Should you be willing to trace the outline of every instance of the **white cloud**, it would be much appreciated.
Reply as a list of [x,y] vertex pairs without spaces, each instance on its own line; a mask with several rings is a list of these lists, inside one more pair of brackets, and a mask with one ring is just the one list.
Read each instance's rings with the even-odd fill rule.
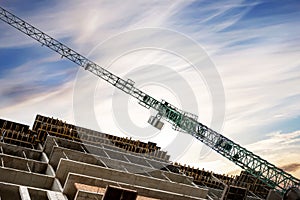
[[[296,131],[288,133],[277,132],[271,133],[267,135],[267,139],[250,144],[245,147],[256,153],[265,159],[279,167],[291,165],[299,165],[300,140],[300,131]],[[288,172],[300,178],[300,168]]]
[[[262,140],[246,145],[245,148],[259,156],[278,167],[283,167],[287,172],[292,174],[300,179],[299,157],[300,147],[300,131],[295,131],[287,133],[277,132],[267,134],[266,139]],[[237,174],[242,170],[231,162],[215,153],[211,153],[207,155],[204,159],[198,156],[202,153],[203,146],[199,143],[194,143],[191,147],[187,153],[187,155],[176,161],[182,163],[187,163],[191,166],[202,169],[203,168],[206,170],[211,170],[215,172],[223,174],[224,173]]]
[[[300,141],[300,131],[294,131],[296,132],[285,133],[279,132],[271,133],[267,135],[268,138],[264,140],[259,141],[252,144],[247,145],[247,148],[251,149],[252,151],[256,152],[261,155],[269,157],[272,157],[272,159],[281,160],[282,158],[283,157],[278,157],[278,154],[280,154],[283,152],[289,153],[294,152],[300,152],[300,145],[299,147]],[[287,160],[291,160],[290,156],[289,155],[286,159]],[[269,154],[271,152],[274,154]]]
[[40,114],[57,118],[64,120],[71,123],[74,123],[72,111],[70,108],[72,107],[72,101],[70,101],[72,98],[72,84],[68,83],[57,88],[57,91],[49,91],[30,96],[31,97],[25,100],[14,105],[11,105],[0,109],[0,117],[7,120],[16,121],[25,124],[32,125],[36,114]]

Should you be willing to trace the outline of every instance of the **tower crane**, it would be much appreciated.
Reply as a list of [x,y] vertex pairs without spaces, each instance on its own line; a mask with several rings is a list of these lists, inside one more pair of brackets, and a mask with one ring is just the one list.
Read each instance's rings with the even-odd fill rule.
[[117,88],[137,99],[138,103],[148,109],[153,109],[157,111],[156,115],[149,118],[148,122],[156,128],[161,129],[164,124],[161,120],[163,119],[171,124],[175,130],[179,130],[191,135],[221,155],[234,163],[249,173],[280,193],[280,194],[284,194],[289,188],[293,187],[300,188],[300,180],[272,164],[226,137],[216,132],[200,122],[197,121],[197,116],[180,109],[163,100],[159,101],[134,86],[134,82],[129,79],[125,80],[117,76],[80,54],[23,20],[1,7],[0,8],[0,19],[15,28],[37,41],[61,55],[62,58],[66,58],[106,81]]

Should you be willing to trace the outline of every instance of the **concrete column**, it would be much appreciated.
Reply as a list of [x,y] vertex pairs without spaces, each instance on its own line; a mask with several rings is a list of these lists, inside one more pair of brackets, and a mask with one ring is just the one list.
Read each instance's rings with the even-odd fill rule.
[[20,186],[19,189],[20,195],[22,200],[31,200],[27,187],[23,186]]
[[59,192],[62,192],[63,190],[63,189],[60,182],[56,177],[53,182],[53,184],[51,190]]
[[51,165],[49,164],[48,163],[46,171],[46,175],[53,176],[55,176],[55,172]]
[[42,152],[41,159],[41,161],[49,163],[49,160],[45,152]]
[[47,191],[47,196],[49,200],[68,200],[63,194],[59,192]]

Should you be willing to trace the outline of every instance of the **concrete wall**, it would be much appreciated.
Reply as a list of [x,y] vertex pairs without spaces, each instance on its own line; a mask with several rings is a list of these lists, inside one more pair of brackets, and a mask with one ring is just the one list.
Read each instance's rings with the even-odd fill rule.
[[102,167],[64,159],[61,159],[56,172],[56,176],[61,182],[65,189],[66,184],[69,173],[80,174],[85,175],[96,178],[100,178],[104,179],[137,186],[170,192],[176,193],[180,193],[183,195],[193,196],[196,197],[205,198],[207,194],[207,189],[203,189],[181,183],[171,182],[167,180],[163,180],[151,177],[136,174],[128,173],[118,170],[106,168]]

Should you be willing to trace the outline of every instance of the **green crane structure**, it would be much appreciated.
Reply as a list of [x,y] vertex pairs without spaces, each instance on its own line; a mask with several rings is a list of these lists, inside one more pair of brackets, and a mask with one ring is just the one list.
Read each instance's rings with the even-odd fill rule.
[[193,136],[246,171],[280,193],[284,194],[289,188],[293,187],[300,188],[300,180],[265,160],[224,136],[218,133],[197,121],[197,116],[186,112],[179,109],[165,101],[159,101],[135,87],[133,81],[129,79],[125,80],[117,76],[85,57],[28,23],[6,10],[0,7],[0,19],[15,28],[39,42],[44,46],[48,47],[62,56],[70,60],[99,77],[103,79],[117,88],[137,99],[140,104],[148,109],[150,108],[156,110],[157,112],[156,116],[151,116],[148,122],[156,128],[161,129],[163,125],[162,118],[172,124],[174,129],[183,131]]

